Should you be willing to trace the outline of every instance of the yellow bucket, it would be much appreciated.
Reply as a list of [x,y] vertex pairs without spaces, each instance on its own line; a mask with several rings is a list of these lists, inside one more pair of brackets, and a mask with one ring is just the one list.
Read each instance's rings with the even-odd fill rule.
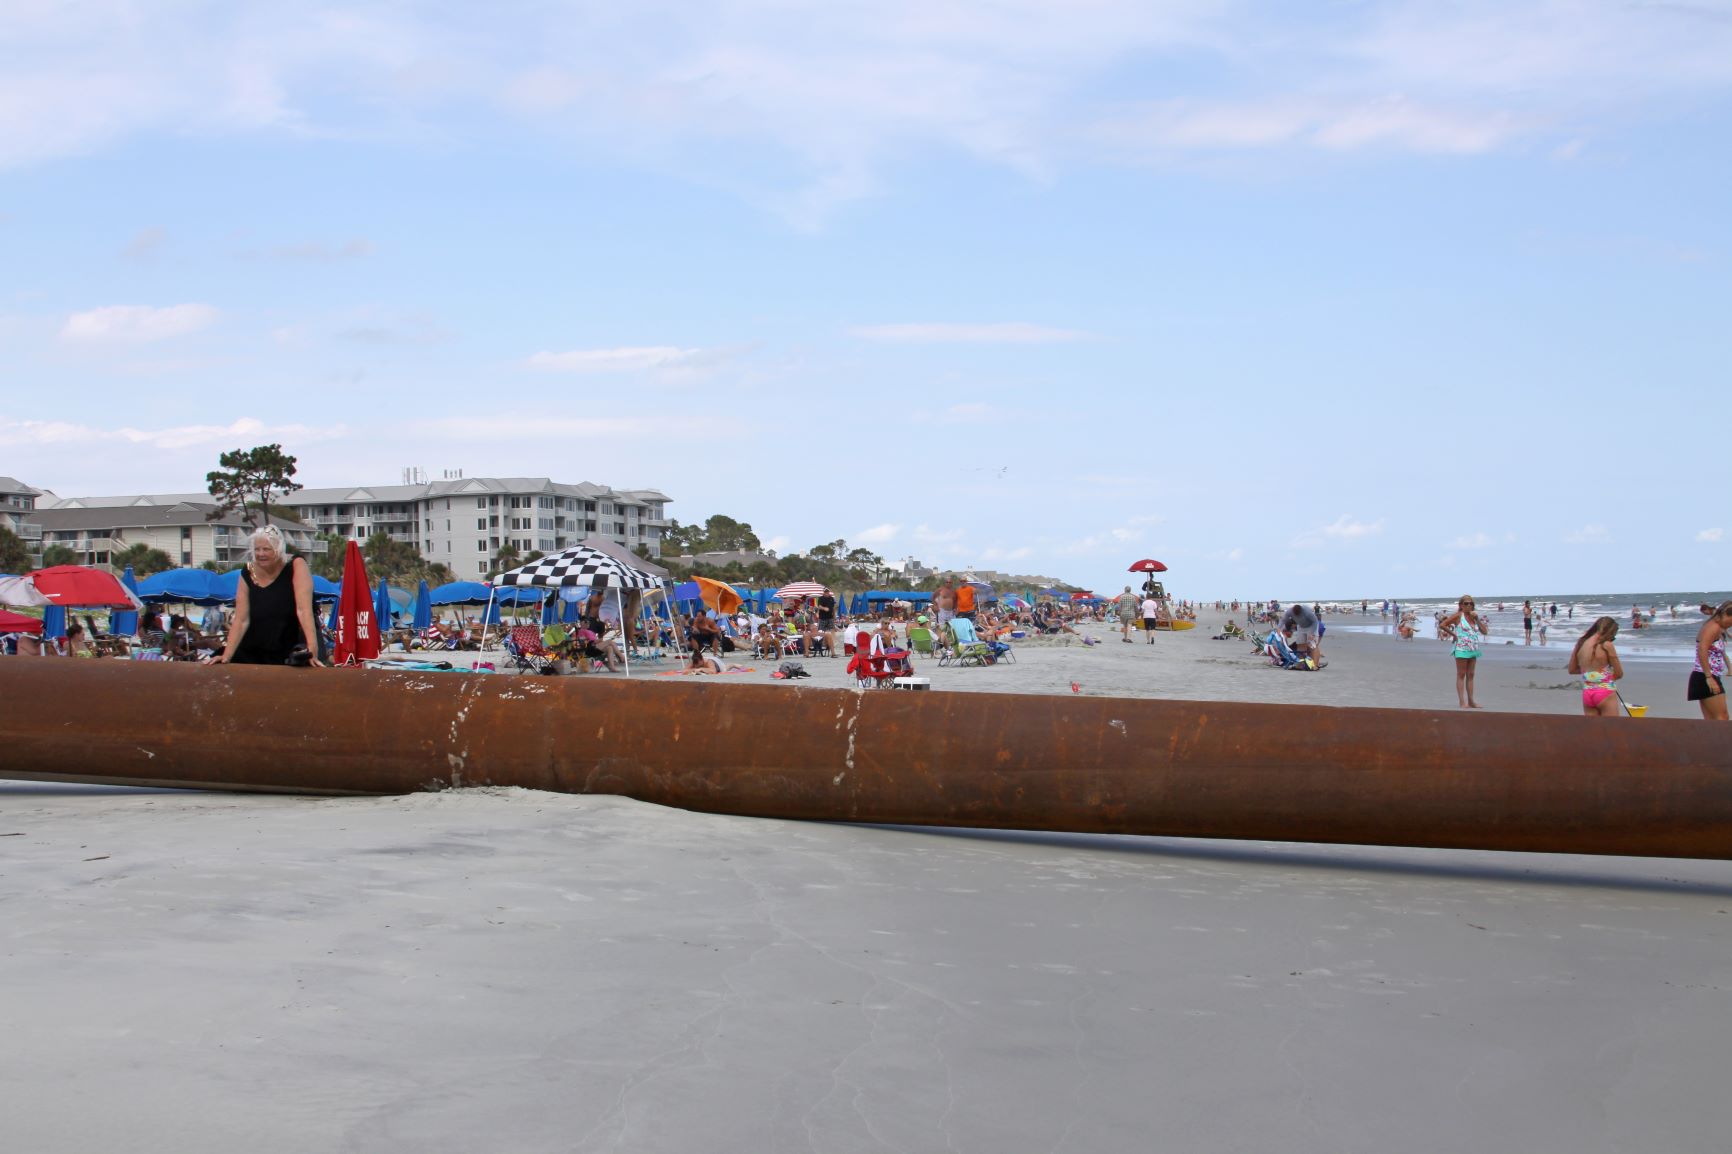
[[1639,718],[1644,717],[1647,711],[1648,707],[1644,705],[1625,705],[1631,717]]

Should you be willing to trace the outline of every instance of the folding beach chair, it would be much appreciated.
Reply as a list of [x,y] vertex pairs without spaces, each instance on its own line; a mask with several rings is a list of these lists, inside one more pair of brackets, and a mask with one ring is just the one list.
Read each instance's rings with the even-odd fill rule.
[[923,626],[913,626],[908,631],[908,637],[910,645],[914,652],[927,656],[935,656],[934,636],[931,630]]
[[960,666],[993,664],[997,657],[992,647],[980,639],[975,631],[973,622],[967,618],[957,617],[947,624],[954,639],[954,656],[951,662]]
[[1264,644],[1263,650],[1273,664],[1284,669],[1294,669],[1304,664],[1304,659],[1300,658],[1290,647],[1279,629],[1275,629],[1268,634]]
[[[859,688],[866,689],[888,686],[893,678],[907,674],[892,670],[880,638],[873,633],[868,641],[867,635],[861,633],[857,638],[854,654],[847,667],[847,672],[856,677]],[[907,666],[906,654],[902,652],[900,666]]]
[[531,625],[510,626],[501,641],[506,653],[514,660],[517,671],[537,674],[546,672],[553,667],[556,655],[548,651],[543,644],[539,628]]

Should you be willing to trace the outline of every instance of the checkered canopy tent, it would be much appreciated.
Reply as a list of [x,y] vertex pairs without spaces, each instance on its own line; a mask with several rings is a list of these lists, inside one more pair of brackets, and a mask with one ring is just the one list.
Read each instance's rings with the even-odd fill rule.
[[496,577],[495,584],[501,586],[580,586],[621,590],[654,589],[660,584],[657,579],[597,550],[580,545],[538,559]]

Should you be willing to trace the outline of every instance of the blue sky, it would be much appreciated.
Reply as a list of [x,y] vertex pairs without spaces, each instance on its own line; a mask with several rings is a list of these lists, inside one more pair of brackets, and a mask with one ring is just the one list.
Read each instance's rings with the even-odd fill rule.
[[836,538],[945,565],[1040,571],[1106,589],[1143,555],[1167,561],[1179,594],[1315,597],[1723,588],[1730,559],[1721,411],[1732,344],[1726,313],[1732,234],[1732,3],[1135,3],[1128,0],[833,3],[446,4],[8,3],[0,11],[0,471],[65,494],[197,489],[221,450],[281,440],[311,485],[396,481],[404,465],[664,488],[682,522],[727,512],[785,551]]

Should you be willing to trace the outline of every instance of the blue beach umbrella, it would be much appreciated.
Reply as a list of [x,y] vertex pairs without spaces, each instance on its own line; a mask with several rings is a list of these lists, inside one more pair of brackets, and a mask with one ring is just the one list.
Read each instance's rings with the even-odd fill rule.
[[[139,627],[139,614],[135,609],[111,612],[109,632],[114,635],[136,635]],[[127,565],[120,579],[123,585],[136,594],[137,590],[137,582],[132,565]]]
[[51,604],[43,608],[43,631],[42,636],[46,639],[55,639],[64,638],[67,633],[67,616],[66,609],[59,605]]
[[327,624],[328,630],[335,634],[339,625],[340,601],[333,601],[331,604],[331,610]]
[[375,619],[378,628],[382,631],[390,627],[392,616],[392,602],[389,588],[385,580],[381,579],[373,597]]
[[423,579],[419,585],[414,605],[413,616],[413,626],[418,632],[428,629],[432,623],[432,609],[431,592],[427,582]]

